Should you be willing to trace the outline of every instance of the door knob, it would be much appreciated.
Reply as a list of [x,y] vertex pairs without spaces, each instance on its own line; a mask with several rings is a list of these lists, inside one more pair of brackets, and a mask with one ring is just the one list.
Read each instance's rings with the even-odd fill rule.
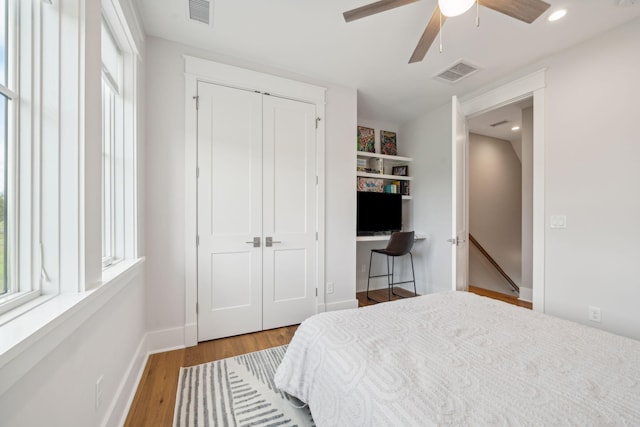
[[253,241],[244,242],[248,244],[253,244],[253,247],[260,247],[260,237],[255,237],[254,236]]
[[271,236],[267,236],[269,237],[266,237],[265,246],[268,247],[272,247],[272,244],[277,243],[283,243],[280,241],[274,241],[272,237]]

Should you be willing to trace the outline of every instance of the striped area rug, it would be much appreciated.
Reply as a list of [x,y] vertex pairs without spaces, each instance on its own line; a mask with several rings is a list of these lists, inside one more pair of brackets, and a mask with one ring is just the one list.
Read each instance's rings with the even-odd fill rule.
[[283,357],[287,346],[282,346],[216,361],[191,367],[181,368],[174,412],[174,426],[314,426],[309,409],[296,399],[276,389],[273,380],[276,369]]

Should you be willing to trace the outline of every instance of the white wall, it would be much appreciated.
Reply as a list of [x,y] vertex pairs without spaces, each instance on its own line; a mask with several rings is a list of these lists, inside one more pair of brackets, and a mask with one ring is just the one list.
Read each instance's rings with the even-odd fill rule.
[[355,192],[356,174],[356,159],[357,95],[356,90],[332,85],[324,85],[328,90],[326,96],[326,163],[325,181],[326,185],[325,204],[326,243],[325,258],[325,281],[334,283],[335,292],[326,296],[327,310],[356,307],[355,295],[356,249],[355,239],[356,233],[356,203]]
[[[522,193],[521,182],[522,167],[518,157],[509,141],[471,133],[469,137],[469,231],[482,246],[517,285],[521,283],[521,217]],[[479,251],[471,250],[472,242],[470,246],[469,284],[490,290],[495,278],[495,269],[477,257],[483,257]],[[504,283],[506,279],[500,278],[503,290],[511,290],[510,285]],[[487,273],[486,268],[493,270]]]
[[414,159],[410,167],[410,173],[412,177],[411,190],[413,197],[410,204],[412,222],[411,229],[427,235],[427,240],[416,242],[413,250],[418,294],[426,294],[451,289],[452,246],[448,241],[452,227],[451,208],[452,162],[451,135],[452,129],[451,102],[422,115],[418,118],[401,126],[403,145],[407,145],[406,152]]
[[272,74],[326,87],[326,173],[325,177],[326,191],[326,259],[325,280],[334,283],[335,292],[325,297],[329,309],[355,305],[355,215],[356,203],[353,193],[355,182],[355,146],[357,103],[355,90],[334,85],[281,71],[220,56],[214,53],[151,37],[147,41],[146,93],[147,97],[146,124],[146,221],[148,329],[173,337],[174,345],[184,345],[182,331],[185,325],[184,205],[185,125],[185,94],[184,61],[182,55],[186,54]]
[[[71,315],[85,319],[77,329],[71,330],[66,338],[49,353],[40,355],[43,359],[38,363],[4,394],[0,398],[1,425],[8,427],[63,426],[76,427],[107,425],[118,425],[126,408],[128,399],[136,385],[134,381],[144,360],[139,356],[147,354],[140,347],[145,330],[143,266],[139,266],[120,292],[104,303],[97,311],[87,313],[83,310],[77,310]],[[102,390],[102,403],[99,409],[95,408],[95,383],[103,375]],[[67,323],[76,323],[67,319],[57,323],[58,328],[65,330]],[[37,357],[23,353],[22,357]],[[110,286],[119,286],[111,282]]]
[[[638,283],[640,259],[640,171],[638,165],[640,150],[638,123],[639,116],[640,82],[637,71],[640,67],[640,20],[636,20],[611,32],[544,61],[543,65],[548,66],[547,75],[545,127],[545,185],[547,222],[550,215],[567,215],[567,229],[546,229],[545,307],[547,312],[640,339],[640,287]],[[590,304],[602,308],[602,324],[587,322],[587,311]]]
[[[640,20],[635,20],[601,36],[524,68],[510,77],[503,79],[505,83],[546,67],[545,112],[545,236],[544,285],[545,309],[548,313],[635,338],[640,340],[640,310],[636,307],[640,297],[639,275],[640,243],[640,180],[638,130],[638,100],[640,96],[640,80],[636,77],[640,64]],[[420,177],[416,185],[423,197],[417,196],[414,201],[416,229],[439,230],[445,232],[430,244],[440,246],[442,239],[448,238],[451,191],[447,173],[450,169],[450,129],[440,130],[450,115],[450,110],[440,108],[402,127],[404,138],[415,141],[416,147],[410,151],[414,157],[424,158],[424,168],[413,168]],[[428,281],[428,289],[449,289],[450,255],[443,250],[430,246],[431,256],[421,268],[435,276]],[[549,229],[550,215],[567,215],[567,229]],[[589,305],[600,307],[602,311],[602,324],[588,322],[587,317]],[[495,89],[501,82],[496,82],[483,90]],[[440,132],[441,138],[423,137]]]

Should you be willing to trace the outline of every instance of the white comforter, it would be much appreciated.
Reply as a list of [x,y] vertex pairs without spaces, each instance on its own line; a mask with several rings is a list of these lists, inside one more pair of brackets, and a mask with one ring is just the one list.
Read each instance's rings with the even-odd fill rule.
[[510,425],[640,426],[640,342],[464,292],[452,292],[415,298],[358,309],[319,314],[305,321],[298,329],[275,376],[276,386],[308,403],[317,426]]

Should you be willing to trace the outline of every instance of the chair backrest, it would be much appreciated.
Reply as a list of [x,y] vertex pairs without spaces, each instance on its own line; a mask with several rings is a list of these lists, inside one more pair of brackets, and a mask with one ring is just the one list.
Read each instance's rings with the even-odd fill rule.
[[414,242],[414,230],[409,232],[393,232],[391,235],[385,250],[389,255],[397,256],[401,256],[406,254],[410,252],[413,246]]

